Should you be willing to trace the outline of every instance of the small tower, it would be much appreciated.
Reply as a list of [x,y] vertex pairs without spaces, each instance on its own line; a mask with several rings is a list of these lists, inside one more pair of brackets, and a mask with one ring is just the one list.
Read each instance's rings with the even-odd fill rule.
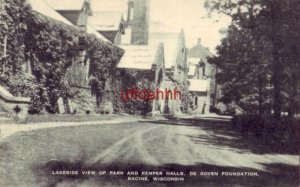
[[127,26],[127,27],[131,29],[131,44],[134,45],[146,45],[148,44],[149,26],[149,22],[150,4],[150,0],[128,0],[128,5]]

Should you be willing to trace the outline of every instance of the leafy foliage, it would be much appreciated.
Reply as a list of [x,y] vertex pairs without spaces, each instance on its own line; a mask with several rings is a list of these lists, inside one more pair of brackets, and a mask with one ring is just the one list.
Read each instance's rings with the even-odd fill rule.
[[152,104],[152,100],[139,100],[131,99],[125,100],[120,97],[122,91],[126,91],[131,89],[136,88],[139,90],[143,90],[146,89],[151,90],[155,90],[154,79],[154,73],[151,71],[146,72],[137,70],[121,69],[122,70],[118,70],[117,74],[116,93],[115,98],[116,104],[114,107],[114,111],[118,113],[139,114],[140,114],[144,115],[151,111]]
[[299,137],[297,121],[295,118],[283,117],[279,120],[272,116],[260,115],[241,115],[239,116],[235,116],[232,120],[232,125],[236,128],[242,133],[244,137],[249,138],[255,141],[259,142],[260,145],[266,145],[275,149],[280,152],[287,149],[291,149],[288,151],[294,154],[298,154],[298,149],[294,148],[299,146]]
[[[76,27],[70,26],[32,11],[29,5],[25,4],[25,0],[14,0],[6,2],[5,11],[0,11],[1,24],[5,25],[5,29],[0,31],[0,40],[8,35],[7,57],[0,61],[6,66],[2,68],[1,84],[6,83],[10,88],[13,94],[17,95],[30,96],[33,102],[30,107],[31,113],[39,113],[45,110],[54,114],[57,110],[57,101],[59,97],[70,98],[70,87],[69,83],[66,79],[66,73],[73,63],[77,63],[79,53],[83,51],[87,51],[86,58],[90,59],[91,67],[90,76],[96,77],[91,84],[94,95],[99,99],[103,87],[98,85],[103,85],[107,77],[110,76],[123,52],[122,50],[95,37],[79,31]],[[24,92],[26,86],[28,91]]]
[[216,64],[222,69],[217,75],[217,81],[222,85],[223,93],[223,97],[221,100],[225,103],[229,103],[233,101],[243,106],[250,112],[257,113],[271,113],[271,107],[274,111],[274,113],[278,118],[282,111],[288,111],[291,116],[297,111],[296,103],[300,103],[299,96],[299,88],[298,84],[300,71],[299,66],[299,56],[300,50],[299,45],[296,45],[295,41],[299,41],[300,34],[299,33],[300,24],[299,20],[300,5],[297,0],[282,1],[276,0],[256,0],[252,1],[246,0],[238,0],[234,1],[226,0],[215,0],[211,1],[207,1],[206,5],[209,10],[225,14],[232,18],[232,22],[225,34],[221,44],[217,49],[218,56],[209,61]]

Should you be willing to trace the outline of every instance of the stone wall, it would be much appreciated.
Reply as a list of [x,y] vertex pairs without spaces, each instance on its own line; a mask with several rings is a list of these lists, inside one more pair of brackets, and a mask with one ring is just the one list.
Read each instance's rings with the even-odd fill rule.
[[[208,93],[209,92],[190,92],[192,96],[192,100],[194,108],[189,111],[189,113],[196,115],[207,114],[209,113],[210,103],[210,97]],[[197,96],[197,107],[195,104],[196,98]]]
[[[29,103],[25,102],[12,101],[8,101],[0,97],[0,109],[1,111],[6,113],[8,115],[5,117],[21,120],[25,120],[28,114],[28,111]],[[19,108],[19,113],[16,113],[16,109]]]
[[88,113],[92,114],[97,112],[96,100],[95,96],[92,96],[91,93],[91,89],[88,87],[71,87],[71,92],[73,96],[70,100],[69,98],[69,103],[71,111],[69,112],[79,114],[84,114]]
[[73,87],[75,86],[71,87],[71,92],[73,96],[73,97],[69,99],[68,104],[69,102],[70,111],[71,113],[82,114],[94,114],[98,113],[103,114],[109,114],[113,113],[113,91],[109,90],[107,90],[103,93],[102,100],[99,107],[97,105],[96,96],[91,95],[91,88],[89,87]]
[[6,117],[11,118],[22,121],[26,119],[28,113],[28,109],[30,102],[30,98],[20,97],[16,97],[11,94],[7,89],[7,88],[0,86],[0,111],[4,113],[6,113]]

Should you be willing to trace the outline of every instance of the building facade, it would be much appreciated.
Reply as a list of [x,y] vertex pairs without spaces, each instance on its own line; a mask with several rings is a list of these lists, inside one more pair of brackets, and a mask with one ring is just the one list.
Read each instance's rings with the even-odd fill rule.
[[211,106],[215,105],[215,98],[217,87],[215,78],[216,72],[216,66],[208,63],[209,58],[213,57],[213,54],[209,52],[209,49],[204,47],[201,43],[201,39],[198,39],[197,44],[188,50],[188,65],[189,69],[188,76],[190,99],[190,113],[199,115],[200,114],[205,114],[209,113],[209,110]]

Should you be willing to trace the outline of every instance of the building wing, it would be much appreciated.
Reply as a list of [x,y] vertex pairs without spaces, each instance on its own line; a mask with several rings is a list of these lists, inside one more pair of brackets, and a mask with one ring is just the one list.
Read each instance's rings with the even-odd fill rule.
[[189,91],[192,92],[207,92],[209,89],[209,79],[205,80],[193,79],[188,79],[189,84],[190,82]]
[[46,1],[53,9],[58,10],[80,10],[82,9],[84,4],[87,0],[46,0]]
[[43,0],[28,0],[28,1],[32,7],[32,9],[36,12],[48,17],[49,17],[58,21],[60,21],[68,25],[76,27],[72,24],[72,23],[61,15],[56,11],[47,3]]
[[119,68],[132,69],[144,70],[148,70],[152,69],[152,68],[155,63],[156,54],[158,49],[159,48],[154,46],[138,45],[120,45],[122,46],[118,46],[126,51],[125,52],[117,67]]
[[94,11],[93,16],[89,17],[88,22],[91,25],[98,31],[117,31],[119,28],[122,21],[122,12],[95,12]]
[[178,33],[150,33],[149,36],[149,44],[152,45],[156,45],[160,43],[163,43],[164,47],[165,66],[166,69],[168,69],[172,68],[175,64],[174,65],[176,59],[175,59],[178,52],[179,42],[180,38],[180,34]]
[[89,34],[93,34],[98,38],[106,42],[107,42],[111,43],[108,39],[98,32],[97,31],[94,27],[88,24],[87,27],[87,31],[85,31]]

